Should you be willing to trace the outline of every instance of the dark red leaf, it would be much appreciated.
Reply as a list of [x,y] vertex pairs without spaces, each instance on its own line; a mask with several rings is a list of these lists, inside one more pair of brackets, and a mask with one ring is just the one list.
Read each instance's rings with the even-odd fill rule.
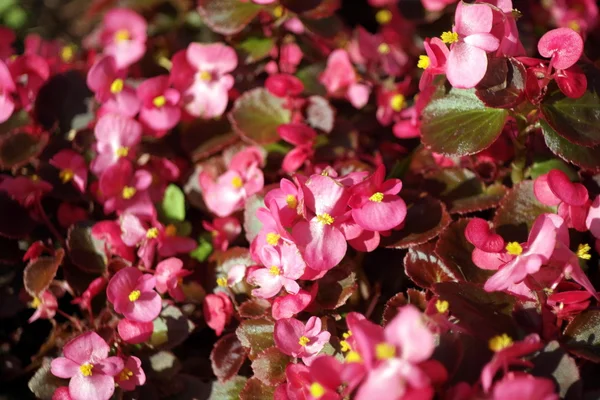
[[24,271],[24,285],[29,294],[33,296],[38,296],[46,289],[47,289],[54,278],[64,257],[64,249],[57,249],[54,256],[45,256],[32,260],[26,267]]
[[431,243],[427,243],[410,248],[404,259],[405,273],[414,283],[423,288],[430,289],[434,283],[452,281],[458,281],[459,277],[454,274],[434,252],[435,245]]
[[212,367],[214,373],[221,382],[225,382],[235,376],[238,372],[245,360],[247,355],[247,349],[243,347],[236,335],[232,333],[220,338],[215,344],[211,352],[210,358]]
[[270,386],[275,386],[285,381],[285,371],[286,367],[291,361],[292,358],[282,353],[275,347],[270,347],[259,354],[257,358],[253,361],[251,366],[255,377],[259,379],[263,384]]

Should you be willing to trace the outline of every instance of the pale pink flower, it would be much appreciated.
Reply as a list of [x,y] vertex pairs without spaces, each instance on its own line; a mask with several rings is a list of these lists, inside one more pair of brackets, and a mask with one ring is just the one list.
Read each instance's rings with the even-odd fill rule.
[[282,353],[302,359],[305,364],[310,365],[311,363],[329,340],[331,335],[328,331],[322,331],[322,323],[320,318],[313,316],[308,319],[306,325],[294,318],[282,319],[276,321],[274,329],[274,339],[276,345]]
[[130,267],[126,267],[117,272],[111,279],[106,290],[108,300],[112,303],[116,312],[124,315],[127,319],[140,322],[148,322],[154,320],[160,313],[162,305],[161,299],[154,289],[156,281],[153,275],[147,274],[143,274],[136,268]]
[[9,70],[5,63],[0,59],[0,123],[4,122],[9,119],[13,112],[15,108],[15,104],[12,95],[16,90],[16,86]]
[[212,241],[214,248],[225,251],[234,240],[240,235],[242,228],[238,219],[233,217],[225,217],[223,218],[214,218],[212,223],[205,221],[202,222],[204,229],[211,233]]
[[263,298],[271,298],[278,294],[283,287],[288,293],[297,294],[300,288],[296,280],[300,278],[304,272],[305,264],[296,246],[292,244],[285,243],[278,247],[266,246],[262,248],[259,254],[264,267],[256,269],[249,273],[247,280],[251,283],[261,287],[258,289],[253,289],[252,295]]
[[140,386],[144,385],[146,378],[145,374],[142,368],[140,359],[134,356],[131,356],[125,359],[123,369],[115,377],[116,383],[125,391],[130,391],[134,390],[136,386]]
[[371,89],[365,84],[358,83],[358,79],[347,52],[342,49],[336,49],[329,56],[326,68],[320,77],[320,82],[326,87],[327,91],[331,96],[336,97],[347,98],[354,107],[359,109],[365,106],[368,101]]
[[109,400],[113,394],[115,387],[115,377],[123,368],[124,364],[122,359],[118,357],[109,357],[110,348],[103,338],[91,331],[81,335],[70,341],[64,346],[63,351],[64,356],[53,360],[51,364],[51,373],[60,378],[69,379],[69,394],[73,400]]
[[140,143],[142,134],[142,126],[136,121],[130,118],[116,114],[109,114],[101,117],[95,126],[94,133],[97,141],[96,145],[97,157],[92,161],[91,170],[98,175],[111,166],[117,163],[121,158],[132,159],[135,155],[136,146]]
[[181,302],[185,300],[185,295],[181,287],[181,280],[193,272],[183,269],[183,263],[180,259],[172,257],[159,262],[156,268],[155,279],[156,277],[156,290],[162,294],[168,292],[171,297],[176,300]]
[[118,69],[126,68],[141,59],[146,50],[147,31],[147,24],[143,17],[131,10],[120,8],[108,10],[104,17],[100,39],[105,54],[113,56]]

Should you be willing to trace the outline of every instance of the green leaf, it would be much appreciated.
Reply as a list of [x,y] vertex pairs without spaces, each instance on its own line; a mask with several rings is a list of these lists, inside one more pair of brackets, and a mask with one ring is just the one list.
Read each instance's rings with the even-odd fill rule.
[[264,384],[256,377],[251,377],[246,383],[243,389],[239,395],[239,400],[270,400],[274,399],[275,387],[268,386]]
[[236,334],[243,346],[250,349],[249,359],[254,360],[259,353],[270,347],[274,346],[273,331],[274,333],[274,323],[265,319],[257,319],[255,320],[246,320],[241,323],[236,330]]
[[232,110],[229,115],[229,119],[237,133],[259,144],[264,145],[277,142],[281,139],[276,129],[281,125],[289,123],[291,119],[291,113],[288,109],[284,108],[284,100],[273,95],[264,88],[258,88],[245,93],[237,99]]
[[246,63],[251,63],[262,60],[267,57],[274,46],[275,42],[273,38],[259,37],[249,37],[240,43],[238,47],[246,53],[248,54],[245,60]]
[[597,363],[600,362],[600,310],[586,310],[574,318],[569,324],[564,332],[565,344],[569,351],[579,356]]
[[103,274],[106,268],[107,261],[104,249],[105,243],[94,238],[91,233],[91,223],[85,223],[81,222],[71,226],[68,232],[67,239],[67,245],[69,252],[69,257],[73,263],[84,271],[90,273],[94,273],[99,276]]
[[167,188],[165,192],[163,200],[161,206],[161,210],[165,218],[172,222],[174,221],[178,221],[180,222],[185,220],[186,211],[185,210],[185,196],[182,190],[177,186],[171,183]]
[[546,144],[550,150],[564,160],[580,167],[592,170],[600,170],[600,146],[592,147],[586,147],[574,144],[560,135],[544,120],[540,120],[540,122]]
[[49,137],[45,134],[35,136],[24,132],[17,131],[2,136],[0,143],[0,169],[10,169],[17,168],[26,164],[39,155],[46,145]]
[[197,248],[190,253],[189,255],[200,262],[205,262],[212,253],[213,249],[212,243],[204,237],[199,237],[199,244]]
[[214,382],[212,386],[212,391],[209,400],[236,400],[240,398],[240,394],[244,388],[247,378],[242,376],[236,376],[224,383]]
[[149,342],[154,348],[165,349],[173,348],[183,342],[195,328],[194,323],[189,320],[177,307],[171,306],[167,306],[162,310],[160,316],[153,321],[154,326],[152,335]]
[[545,119],[552,128],[562,137],[574,144],[591,147],[600,144],[600,104],[600,98],[598,93],[600,90],[600,74],[587,68],[583,68],[588,70],[586,76],[588,85],[587,90],[582,97],[575,99],[567,97],[553,84],[553,90],[546,96],[541,104],[541,111]]
[[432,151],[453,156],[463,156],[477,153],[488,147],[495,141],[502,131],[508,112],[503,109],[487,108],[476,96],[473,90],[451,89],[449,93],[433,99],[423,112],[423,122],[421,128],[423,143],[431,147]]
[[218,33],[225,35],[232,35],[241,31],[256,17],[263,7],[256,4],[250,1],[243,2],[239,0],[199,0],[198,11],[204,19],[206,24],[213,30]]
[[39,296],[43,291],[47,289],[54,278],[64,257],[64,249],[58,249],[54,256],[44,256],[31,260],[24,271],[23,277],[25,289],[32,296]]
[[534,161],[529,171],[528,176],[533,179],[537,179],[538,177],[556,169],[562,171],[568,176],[571,181],[579,181],[580,179],[577,173],[563,161],[560,159],[554,158],[540,161]]
[[29,380],[28,385],[29,390],[34,394],[36,398],[43,399],[51,399],[54,393],[59,387],[68,385],[68,380],[58,378],[51,373],[51,361],[49,358],[45,358],[42,365]]
[[285,371],[286,367],[291,361],[290,357],[281,353],[276,346],[267,349],[260,353],[256,359],[252,362],[251,366],[255,377],[259,379],[263,384],[270,386],[275,386],[285,381]]

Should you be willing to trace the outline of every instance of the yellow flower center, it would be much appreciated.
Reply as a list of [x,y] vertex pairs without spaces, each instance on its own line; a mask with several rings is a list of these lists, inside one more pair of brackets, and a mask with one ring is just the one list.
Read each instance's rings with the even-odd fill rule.
[[129,31],[125,29],[121,29],[116,32],[114,36],[114,40],[118,43],[129,40],[130,39],[130,35]]
[[297,208],[298,202],[297,197],[293,195],[289,194],[291,195],[287,195],[286,200],[286,201],[288,208],[293,209]]
[[445,300],[439,300],[439,298],[436,302],[435,306],[438,312],[443,314],[444,313],[448,311],[449,307],[449,302]]
[[430,59],[428,56],[424,55],[420,55],[419,58],[419,60],[417,64],[417,67],[423,69],[427,69],[430,65]]
[[489,340],[489,347],[491,351],[497,352],[505,348],[512,346],[513,342],[512,338],[505,333],[501,335],[499,335],[494,337]]
[[269,268],[269,270],[270,274],[274,276],[279,276],[281,273],[281,271],[279,267],[274,265]]
[[198,79],[203,81],[208,82],[212,80],[212,75],[210,72],[206,71],[200,71],[198,74]]
[[345,340],[341,340],[343,341],[340,341],[341,350],[342,352],[346,352],[352,349],[351,348],[350,344]]
[[159,236],[159,232],[158,228],[155,227],[149,228],[146,233],[146,237],[149,239],[155,239]]
[[375,349],[376,351],[376,358],[380,360],[385,360],[390,359],[395,357],[396,353],[396,349],[393,345],[383,342],[385,343],[381,343],[377,344]]
[[452,32],[448,31],[442,33],[441,38],[444,44],[451,44],[457,42],[458,42],[459,38],[458,34],[456,32]]
[[325,389],[322,385],[317,382],[315,382],[311,384],[310,388],[310,392],[311,396],[317,399],[321,398],[325,393]]
[[319,222],[325,225],[329,225],[333,224],[334,220],[334,219],[331,215],[327,213],[322,213],[324,214],[317,215],[317,217],[316,217],[318,221]]
[[511,255],[518,256],[522,254],[523,250],[522,246],[517,242],[509,242],[506,246],[506,251]]
[[163,95],[159,96],[158,96],[153,99],[153,105],[158,108],[159,108],[163,107],[166,103],[166,99],[165,96],[161,96]]
[[394,111],[398,112],[402,110],[405,106],[406,104],[405,97],[401,94],[395,94],[390,100],[390,106]]
[[357,363],[362,362],[362,358],[358,352],[354,351],[349,351],[345,358],[345,362],[348,363]]
[[278,243],[281,236],[278,234],[273,232],[266,234],[266,240],[268,244],[272,246],[276,246]]
[[389,45],[385,43],[381,43],[378,47],[378,52],[383,55],[389,54],[391,50]]
[[575,20],[572,20],[568,22],[567,25],[569,28],[577,32],[579,32],[581,28],[580,24]]
[[85,376],[92,376],[93,365],[88,363],[86,363],[82,365],[81,364],[80,369],[81,373]]
[[273,9],[273,16],[278,19],[282,17],[283,15],[285,10],[284,9],[282,6],[278,6]]
[[124,381],[128,380],[133,376],[133,372],[127,368],[124,368],[119,374],[119,380]]
[[129,152],[129,148],[127,147],[120,147],[116,149],[115,154],[118,157],[127,157]]
[[581,244],[579,245],[576,253],[578,257],[582,259],[587,260],[591,259],[591,255],[589,253],[591,249],[590,245],[586,243],[587,244]]
[[301,336],[299,339],[298,343],[302,346],[304,347],[305,346],[310,342],[310,340],[309,338],[305,336]]
[[377,192],[370,196],[369,199],[370,201],[379,203],[383,200],[384,196],[383,193],[379,192]]
[[122,191],[122,195],[123,199],[131,199],[136,193],[136,189],[133,187],[129,186],[125,186]]
[[133,290],[129,295],[128,297],[131,302],[134,302],[140,298],[141,294],[140,290]]
[[241,188],[243,186],[243,182],[241,178],[237,176],[235,176],[231,181],[232,186],[237,189]]
[[65,183],[66,183],[72,180],[74,176],[74,171],[71,169],[67,168],[60,171],[59,176],[62,182]]
[[375,17],[377,22],[382,25],[385,25],[389,23],[392,19],[392,12],[387,9],[382,9],[377,12]]
[[75,46],[71,45],[66,45],[68,46],[64,46],[61,50],[61,58],[64,62],[69,63],[73,60],[75,52]]
[[227,282],[227,278],[223,277],[219,277],[216,281],[217,285],[221,287],[226,287],[228,286]]
[[120,93],[123,90],[124,86],[124,82],[122,79],[118,78],[114,80],[111,85],[110,88],[111,93],[116,94]]
[[177,228],[175,225],[171,224],[169,224],[165,229],[165,235],[171,237],[176,236],[177,232]]
[[41,304],[42,306],[42,302],[39,297],[35,296],[30,304],[30,307],[34,308],[38,308]]

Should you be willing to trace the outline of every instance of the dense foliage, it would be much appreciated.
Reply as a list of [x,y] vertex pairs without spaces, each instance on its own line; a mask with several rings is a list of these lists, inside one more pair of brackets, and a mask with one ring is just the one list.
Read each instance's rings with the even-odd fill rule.
[[600,399],[600,294],[600,93],[598,4],[591,0],[368,0],[189,0],[117,1],[97,0],[85,3],[75,29],[62,27],[69,36],[40,36],[20,7],[0,9],[0,35],[0,392],[9,399],[97,400],[120,399],[275,399],[279,400],[392,399]]

